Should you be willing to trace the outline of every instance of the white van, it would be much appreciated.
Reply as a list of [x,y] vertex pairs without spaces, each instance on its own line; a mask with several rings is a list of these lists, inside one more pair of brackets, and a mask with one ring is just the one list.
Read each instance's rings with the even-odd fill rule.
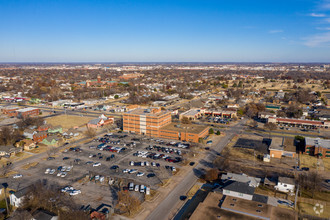
[[135,185],[135,187],[134,191],[138,192],[139,190],[139,185]]
[[134,183],[130,182],[132,183],[129,183],[129,191],[133,191],[134,189]]
[[146,190],[146,195],[150,195],[150,187],[147,187]]
[[146,186],[142,185],[140,187],[140,193],[144,193],[145,191],[145,187]]

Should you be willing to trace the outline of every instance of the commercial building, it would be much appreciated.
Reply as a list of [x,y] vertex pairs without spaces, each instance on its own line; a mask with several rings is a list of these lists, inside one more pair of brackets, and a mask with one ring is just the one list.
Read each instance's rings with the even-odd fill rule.
[[195,142],[198,143],[200,139],[206,137],[208,134],[208,130],[209,130],[207,126],[192,124],[177,124],[171,122],[171,111],[163,111],[159,108],[152,108],[146,109],[138,108],[123,114],[123,131],[126,132],[135,133],[155,137],[185,141]]
[[123,114],[123,131],[151,136],[158,137],[160,128],[171,123],[171,112],[167,111],[163,111],[162,112],[160,108],[152,108],[146,109],[138,108],[127,112]]
[[2,107],[1,112],[9,117],[16,116],[17,116],[17,112],[15,112],[19,109],[16,107],[6,107],[8,108],[3,108]]
[[33,116],[38,116],[40,112],[41,111],[37,108],[30,107],[26,108],[20,109],[16,111],[17,113],[17,117],[20,118],[25,118]]
[[305,140],[306,143],[305,148],[305,152],[303,153],[308,154],[314,156],[318,156],[323,158],[327,157],[326,158],[330,157],[330,140],[327,140],[319,138],[314,138],[306,137]]
[[167,125],[162,127],[159,132],[159,137],[163,138],[170,139],[185,141],[198,143],[201,138],[205,138],[208,134],[209,130],[210,129],[206,126],[194,124],[183,124],[171,123]]
[[180,120],[185,117],[189,119],[190,120],[195,120],[200,117],[202,116],[200,115],[202,115],[200,110],[198,109],[191,109],[187,111],[180,114],[179,117]]
[[275,219],[298,219],[297,213],[290,209],[277,207],[266,203],[262,201],[248,200],[238,198],[213,192],[210,192],[205,199],[205,200],[200,203],[189,218],[190,220],[211,219],[221,219],[225,220],[240,219],[249,220],[262,219],[266,220]]
[[315,129],[316,128],[329,128],[330,124],[330,122],[328,121],[320,121],[301,119],[284,118],[274,117],[269,117],[268,120],[268,122],[270,122],[278,124],[281,126],[287,126],[285,125],[296,127],[303,127]]
[[273,137],[272,140],[270,147],[269,146],[270,156],[272,158],[277,158],[288,157],[295,158],[297,157],[296,152],[296,148],[294,145],[294,140],[292,139],[287,138]]
[[237,117],[237,113],[236,109],[201,109],[201,113],[204,115],[219,116],[217,117],[226,118],[233,118]]

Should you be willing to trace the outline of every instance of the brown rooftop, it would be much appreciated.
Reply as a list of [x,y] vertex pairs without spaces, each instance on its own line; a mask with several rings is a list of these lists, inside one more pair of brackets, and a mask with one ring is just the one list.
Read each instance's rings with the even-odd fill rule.
[[203,131],[209,127],[207,126],[195,124],[181,124],[172,122],[172,123],[169,124],[162,127],[161,130],[168,130],[172,131],[185,132],[189,133],[198,134],[202,132]]

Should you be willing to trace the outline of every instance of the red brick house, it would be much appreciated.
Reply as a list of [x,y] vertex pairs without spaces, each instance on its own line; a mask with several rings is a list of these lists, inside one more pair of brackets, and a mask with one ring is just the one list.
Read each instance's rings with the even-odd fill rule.
[[47,132],[38,132],[38,133],[33,135],[33,140],[36,142],[42,142],[43,140],[43,139],[47,138]]
[[52,126],[48,124],[44,124],[46,125],[42,125],[38,127],[38,131],[40,132],[43,131],[48,131],[48,129]]

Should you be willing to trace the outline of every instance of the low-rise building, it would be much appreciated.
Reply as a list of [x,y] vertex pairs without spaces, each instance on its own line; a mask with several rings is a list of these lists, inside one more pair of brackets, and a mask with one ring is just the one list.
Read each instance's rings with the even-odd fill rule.
[[38,142],[36,143],[42,142],[46,137],[47,139],[47,132],[39,132],[33,135],[33,141]]
[[283,177],[279,177],[278,180],[277,184],[274,188],[279,191],[284,192],[294,192],[295,188],[295,182],[293,178]]
[[25,118],[33,116],[38,116],[40,114],[40,110],[37,108],[30,107],[26,108],[20,109],[16,111],[17,113],[17,117],[20,118]]
[[198,143],[199,141],[207,136],[209,132],[209,128],[208,126],[193,124],[183,124],[171,123],[169,124],[164,126],[160,128],[158,137],[167,139],[171,139],[185,141]]
[[329,158],[330,156],[330,140],[323,139],[319,138],[314,138],[306,137],[305,140],[305,151],[304,153],[309,155],[322,157],[323,158]]
[[88,128],[97,128],[101,127],[105,125],[112,124],[114,123],[114,118],[112,117],[106,117],[106,116],[102,114],[99,118],[93,119],[88,122],[87,125]]
[[198,109],[191,109],[187,111],[180,114],[179,117],[180,120],[185,117],[189,119],[190,120],[195,120],[200,117],[202,116],[200,115],[202,115],[200,110]]
[[270,156],[273,158],[277,158],[288,157],[295,158],[297,157],[296,152],[296,148],[294,145],[294,139],[287,138],[274,137],[272,140],[270,147],[269,146]]
[[10,191],[10,195],[9,197],[10,201],[10,205],[14,206],[15,207],[20,207],[22,205],[24,198],[30,191],[30,187],[25,187],[27,188],[24,188],[15,192],[14,191]]
[[63,131],[63,130],[62,126],[58,125],[59,126],[53,126],[49,127],[48,132],[49,134],[62,133]]
[[1,112],[9,117],[17,116],[17,112],[18,108],[16,107],[5,107],[7,108],[3,108],[2,107]]

